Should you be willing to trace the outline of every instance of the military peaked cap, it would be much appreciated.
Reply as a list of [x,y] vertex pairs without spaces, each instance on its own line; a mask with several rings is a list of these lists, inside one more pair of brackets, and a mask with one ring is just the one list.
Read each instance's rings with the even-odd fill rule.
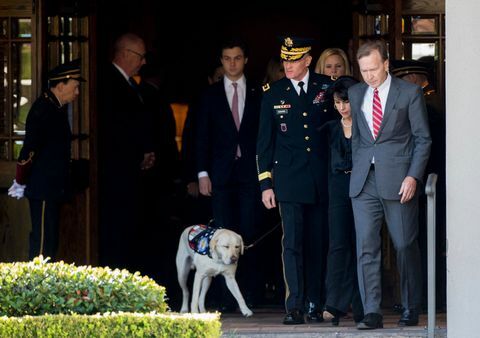
[[406,75],[411,74],[420,74],[429,75],[428,69],[428,65],[427,63],[415,60],[391,60],[391,66],[392,70],[391,71],[392,75],[400,78]]
[[280,56],[282,61],[294,61],[299,60],[311,50],[314,40],[310,38],[294,37],[284,37],[281,48]]
[[87,81],[81,77],[80,64],[80,59],[77,59],[60,65],[51,70],[48,74],[48,81],[59,81],[67,79],[74,79],[82,82]]

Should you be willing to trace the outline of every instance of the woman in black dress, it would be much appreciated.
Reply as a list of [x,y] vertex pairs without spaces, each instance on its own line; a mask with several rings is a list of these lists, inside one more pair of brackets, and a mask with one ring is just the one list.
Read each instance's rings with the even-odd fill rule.
[[323,314],[324,320],[331,320],[332,325],[338,325],[340,317],[345,316],[352,305],[354,321],[358,322],[363,319],[363,308],[359,292],[356,268],[355,237],[355,231],[353,215],[349,192],[350,175],[352,166],[351,141],[351,132],[352,121],[350,105],[348,98],[348,88],[358,82],[352,76],[340,76],[330,88],[329,92],[333,99],[335,108],[342,118],[328,122],[322,129],[328,133],[330,154],[329,187],[329,249],[327,261],[327,297]]

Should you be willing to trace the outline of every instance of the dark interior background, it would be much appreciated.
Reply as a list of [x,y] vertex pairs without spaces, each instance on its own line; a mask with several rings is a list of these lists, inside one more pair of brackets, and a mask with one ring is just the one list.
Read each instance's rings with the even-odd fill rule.
[[323,1],[313,6],[305,1],[296,1],[283,4],[252,4],[232,3],[218,5],[205,2],[200,6],[192,7],[184,3],[167,3],[156,0],[126,1],[122,0],[114,2],[104,0],[96,3],[98,16],[97,45],[98,60],[99,66],[110,59],[112,42],[120,35],[126,32],[135,32],[145,39],[149,53],[148,62],[161,72],[167,94],[172,102],[188,102],[191,98],[205,82],[209,70],[218,59],[218,51],[220,43],[231,36],[241,37],[249,46],[249,61],[246,68],[246,75],[251,79],[260,82],[264,75],[268,59],[279,54],[280,41],[278,37],[285,35],[308,36],[317,40],[312,52],[315,62],[322,50],[329,47],[338,47],[348,50],[348,44],[352,30],[352,2],[347,0],[331,1]]

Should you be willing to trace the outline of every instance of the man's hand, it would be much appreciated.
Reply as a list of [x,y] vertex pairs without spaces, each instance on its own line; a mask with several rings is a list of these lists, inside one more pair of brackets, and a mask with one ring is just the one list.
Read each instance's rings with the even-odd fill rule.
[[197,182],[189,182],[186,187],[187,187],[187,194],[192,197],[197,198],[199,194],[199,186]]
[[153,152],[149,152],[151,153],[145,153],[144,155],[144,159],[141,164],[141,169],[143,170],[147,170],[153,167],[155,163],[155,153]]
[[14,178],[12,186],[8,189],[8,195],[14,198],[20,199],[24,197],[24,191],[26,187],[26,185],[22,185],[17,183],[15,179]]
[[267,189],[262,192],[262,201],[263,203],[267,209],[271,209],[276,207],[275,196],[273,189]]
[[417,185],[416,179],[410,176],[408,176],[403,180],[399,193],[399,195],[401,195],[400,203],[403,204],[409,201],[414,197],[416,189],[416,185]]
[[202,195],[207,196],[211,196],[212,188],[212,186],[210,178],[208,176],[204,176],[199,178],[199,190]]

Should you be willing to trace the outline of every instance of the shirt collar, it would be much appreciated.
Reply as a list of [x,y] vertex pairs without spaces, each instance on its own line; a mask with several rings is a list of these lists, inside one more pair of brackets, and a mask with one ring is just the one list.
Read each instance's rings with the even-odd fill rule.
[[234,81],[230,80],[227,76],[224,76],[225,86],[227,88],[231,86],[233,82],[238,83],[239,86],[243,88],[247,87],[246,86],[246,79],[244,75],[242,75],[238,80]]
[[119,71],[124,77],[126,80],[128,82],[130,78],[120,66],[113,62],[112,63]]
[[293,84],[295,87],[299,87],[298,85],[300,81],[303,81],[304,83],[304,88],[305,92],[308,85],[309,77],[309,71],[307,68],[307,72],[305,76],[299,81],[292,79],[290,79]]
[[[379,86],[377,87],[379,92],[381,92],[389,88],[390,86],[391,81],[391,77],[390,73],[387,73],[387,77],[383,83]],[[371,87],[369,87],[372,92],[373,92],[375,88]]]

